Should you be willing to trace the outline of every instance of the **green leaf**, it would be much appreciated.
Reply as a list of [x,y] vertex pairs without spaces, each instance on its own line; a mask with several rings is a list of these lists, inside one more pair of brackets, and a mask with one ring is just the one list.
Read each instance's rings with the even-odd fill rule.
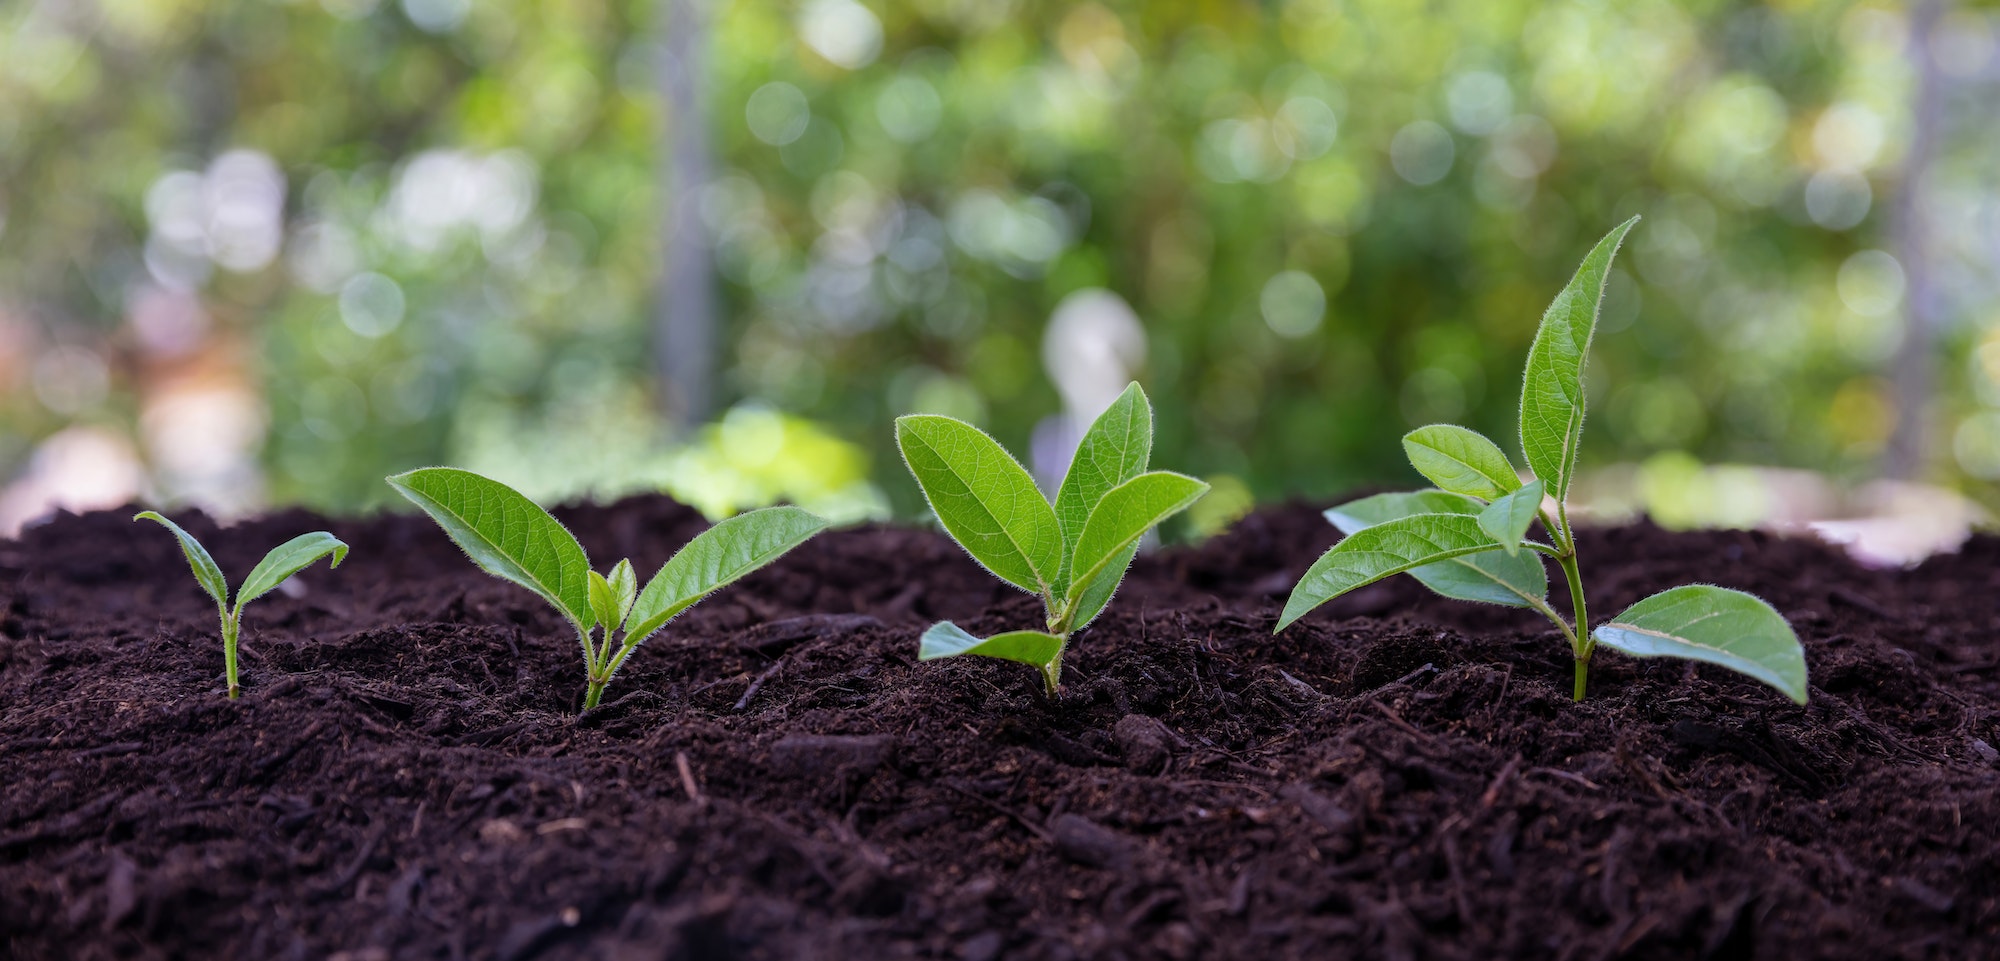
[[1764,682],[1802,706],[1808,701],[1808,676],[1802,648],[1788,622],[1769,604],[1749,593],[1708,585],[1690,585],[1670,589],[1640,601],[1594,631],[1592,637],[1599,643],[1636,657],[1674,657],[1717,664]]
[[[1531,552],[1511,556],[1500,549],[1457,557],[1406,572],[1437,594],[1448,598],[1531,609],[1548,594],[1548,576],[1541,559]],[[1326,511],[1324,516],[1347,535],[1396,518],[1425,513],[1446,513],[1476,516],[1485,506],[1472,497],[1435,490],[1382,494],[1348,503]]]
[[921,637],[918,659],[924,661],[971,654],[1007,660],[1044,668],[1062,654],[1064,639],[1041,631],[1026,630],[1008,632],[982,639],[965,631],[949,621],[933,624]]
[[276,588],[285,580],[325,556],[332,555],[330,568],[337,568],[348,553],[348,545],[326,532],[320,531],[300,535],[271,550],[250,573],[240,588],[235,603],[235,609],[239,614],[248,603]]
[[1190,506],[1210,489],[1208,483],[1169,471],[1148,472],[1110,489],[1093,510],[1078,541],[1072,565],[1074,575],[1066,598],[1068,609],[1078,609],[1098,579],[1111,578],[1113,590],[1125,569],[1112,569],[1113,560],[1131,557],[1127,552],[1152,527]]
[[1062,570],[1063,535],[1055,513],[1025,469],[994,440],[969,424],[938,415],[907,415],[896,420],[898,443],[907,465],[946,531],[979,563],[1000,578],[1027,592],[1050,597]]
[[1417,471],[1445,491],[1488,500],[1519,488],[1522,484],[1511,463],[1496,444],[1475,431],[1449,424],[1439,424],[1420,428],[1404,435],[1403,444],[1410,463]]
[[1524,378],[1519,426],[1523,453],[1534,474],[1542,479],[1566,519],[1566,502],[1580,444],[1585,412],[1583,372],[1611,262],[1622,240],[1639,218],[1635,216],[1612,230],[1589,253],[1568,285],[1559,293],[1543,317],[1529,353]]
[[634,605],[637,595],[637,582],[634,570],[629,559],[622,559],[613,569],[606,582],[614,593],[617,601],[615,624],[622,625]]
[[1480,528],[1474,516],[1441,513],[1402,517],[1357,531],[1337,544],[1314,563],[1296,585],[1282,613],[1276,631],[1280,631],[1316,607],[1341,594],[1373,582],[1418,567],[1484,551],[1499,551],[1500,545]]
[[581,545],[552,515],[526,497],[502,484],[472,472],[451,468],[425,468],[386,478],[389,485],[426,512],[482,570],[535,592],[574,622],[579,631],[587,631],[596,623],[589,599],[589,562]]
[[1501,544],[1510,555],[1520,552],[1523,539],[1539,512],[1544,492],[1544,484],[1539,478],[1496,499],[1477,515],[1479,526]]
[[155,521],[169,530],[178,540],[193,573],[200,586],[215,600],[219,609],[228,606],[228,588],[226,580],[218,566],[200,542],[176,524],[154,511],[144,511],[134,516],[134,522],[143,519]]
[[625,645],[637,644],[683,611],[711,593],[768,564],[829,526],[829,521],[797,507],[774,507],[757,510],[721,521],[693,539],[661,568],[640,594],[630,613],[632,624],[626,631]]
[[1066,593],[1070,583],[1069,562],[1093,508],[1113,488],[1138,476],[1147,469],[1152,443],[1152,409],[1143,390],[1135,381],[1100,415],[1082,437],[1057,494],[1054,506],[1063,537],[1063,567],[1054,585],[1056,594]]
[[1090,582],[1070,605],[1066,616],[1073,634],[1084,629],[1103,611],[1115,594],[1140,547],[1140,543],[1136,541],[1127,547],[1105,567],[1105,573]]
[[592,570],[589,574],[589,600],[592,611],[597,623],[603,625],[607,636],[623,623],[619,613],[619,600],[617,592],[604,575]]

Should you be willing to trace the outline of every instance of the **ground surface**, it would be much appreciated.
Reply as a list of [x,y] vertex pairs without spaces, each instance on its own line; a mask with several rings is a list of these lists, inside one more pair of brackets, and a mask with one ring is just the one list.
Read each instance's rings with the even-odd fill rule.
[[[597,713],[575,716],[583,679],[573,636],[528,592],[478,574],[427,520],[392,518],[330,524],[354,549],[345,567],[304,574],[302,592],[260,600],[245,619],[245,697],[223,699],[214,617],[165,532],[115,513],[63,518],[0,546],[0,956],[16,959],[181,958],[505,959],[1064,958],[1968,958],[2000,956],[2000,606],[2000,540],[1982,538],[1913,572],[1864,572],[1822,546],[1745,533],[1671,534],[1640,526],[1584,534],[1585,576],[1600,614],[1695,578],[1763,593],[1804,638],[1814,686],[1809,708],[1714,668],[1600,657],[1587,703],[1570,703],[1568,658],[1554,632],[1525,614],[1436,600],[1406,578],[1356,592],[1273,639],[1282,592],[1335,534],[1308,508],[1261,512],[1203,548],[1144,557],[1109,613],[1073,648],[1064,699],[1045,704],[1032,669],[993,661],[915,664],[916,634],[938,616],[981,632],[1033,625],[1035,601],[999,588],[939,535],[891,528],[829,533],[682,617],[637,654]],[[648,572],[702,525],[689,511],[659,499],[563,513],[602,566],[627,553]],[[197,516],[188,524],[238,578],[267,546],[323,522],[294,512],[218,532]]]

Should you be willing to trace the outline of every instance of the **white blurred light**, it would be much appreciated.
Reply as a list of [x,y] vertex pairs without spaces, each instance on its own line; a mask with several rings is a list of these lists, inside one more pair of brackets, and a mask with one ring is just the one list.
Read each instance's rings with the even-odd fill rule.
[[1900,263],[1890,254],[1879,250],[1864,250],[1851,255],[1839,268],[1836,285],[1839,297],[1848,308],[1858,314],[1869,317],[1887,316],[1900,305],[1904,293],[1905,275]]
[[1277,114],[1274,132],[1279,147],[1288,156],[1295,160],[1313,159],[1326,153],[1337,139],[1339,126],[1336,114],[1324,100],[1311,96],[1294,96],[1286,101]]
[[1261,312],[1266,323],[1275,333],[1288,338],[1303,337],[1318,329],[1323,321],[1326,304],[1324,289],[1312,276],[1301,271],[1287,270],[1272,276],[1262,288],[1260,299]]
[[369,338],[378,338],[393,332],[403,320],[406,304],[403,292],[395,281],[378,273],[369,272],[354,276],[342,286],[339,297],[339,311],[343,324],[358,335]]
[[133,501],[143,489],[146,477],[137,455],[124,437],[98,428],[78,426],[64,429],[40,443],[22,474],[0,493],[0,536],[16,536],[24,524],[57,509],[79,511],[112,507]]
[[164,356],[176,356],[188,353],[199,345],[209,326],[209,318],[198,298],[189,292],[172,290],[153,284],[143,284],[130,294],[127,319],[141,348],[148,353]]
[[1495,132],[1512,115],[1513,95],[1506,79],[1495,73],[1481,70],[1462,73],[1452,80],[1447,91],[1447,105],[1454,125],[1468,134],[1482,136]]
[[794,85],[780,81],[765,84],[752,93],[746,102],[745,115],[750,131],[761,141],[776,146],[781,146],[797,140],[806,131],[811,119],[811,111],[806,96]]
[[239,149],[226,152],[212,163],[204,180],[205,232],[209,256],[220,266],[239,273],[259,270],[276,257],[281,241],[286,182],[274,159],[259,151]]
[[402,166],[380,215],[384,231],[416,251],[435,252],[452,232],[461,229],[475,229],[485,244],[497,244],[526,222],[532,212],[538,188],[538,174],[532,161],[516,150],[503,150],[484,157],[460,150],[437,149],[420,153]]
[[873,61],[881,49],[883,32],[880,20],[870,9],[852,0],[808,0],[798,16],[798,29],[805,42],[828,61],[848,69],[857,69]]
[[256,391],[241,385],[187,383],[173,385],[149,397],[140,416],[140,429],[148,457],[159,473],[163,494],[174,499],[191,499],[227,513],[250,507],[258,495],[258,471],[254,455],[266,427],[264,406]]
[[1063,400],[1066,412],[1085,425],[1110,405],[1145,364],[1148,338],[1135,311],[1118,295],[1102,288],[1086,288],[1067,295],[1055,308],[1043,337],[1042,354],[1045,368]]
[[1396,172],[1408,182],[1420,186],[1433,184],[1444,178],[1450,171],[1455,155],[1455,145],[1449,132],[1436,123],[1426,120],[1418,120],[1406,125],[1395,134],[1390,145],[1391,163]]
[[1808,181],[1803,195],[1808,214],[1816,224],[1830,230],[1844,230],[1854,227],[1866,218],[1872,203],[1872,190],[1867,178],[1848,170],[1824,170],[1814,174]]
[[35,361],[32,376],[34,394],[45,408],[56,414],[73,417],[89,412],[102,403],[108,394],[110,380],[107,365],[97,353],[81,347],[59,346],[45,352]]
[[1883,118],[1874,110],[1860,103],[1846,101],[1834,105],[1823,112],[1814,125],[1811,139],[1816,154],[1826,169],[1848,171],[1862,170],[1873,164],[1883,149],[1886,133]]
[[309,289],[322,294],[331,294],[360,268],[360,254],[351,230],[335,223],[318,222],[306,224],[295,231],[288,251],[287,264],[294,278]]
[[453,31],[463,22],[471,8],[471,0],[402,0],[402,8],[413,24],[430,33],[441,34]]

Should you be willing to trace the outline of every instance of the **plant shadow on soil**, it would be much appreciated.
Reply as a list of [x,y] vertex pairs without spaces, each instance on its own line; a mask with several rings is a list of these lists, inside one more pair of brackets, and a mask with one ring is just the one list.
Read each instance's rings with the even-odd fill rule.
[[[223,699],[214,615],[168,537],[112,513],[62,517],[0,547],[0,952],[9,958],[675,959],[992,958],[1970,958],[2000,953],[2000,757],[1996,741],[2000,540],[1982,537],[1913,571],[1865,571],[1819,544],[1740,532],[1676,534],[1639,526],[1581,532],[1586,581],[1601,616],[1666,586],[1697,580],[1759,592],[1791,620],[1804,641],[1815,687],[1807,708],[1719,668],[1601,656],[1585,704],[1570,703],[1567,649],[1534,614],[1439,600],[1405,577],[1356,591],[1274,638],[1269,631],[1291,582],[1337,535],[1308,506],[1265,509],[1206,545],[1143,557],[1107,615],[1072,646],[1064,698],[1050,705],[1030,668],[981,659],[915,664],[916,635],[935,617],[984,632],[1034,625],[1037,602],[998,585],[939,534],[878,526],[828,533],[682,616],[637,653],[598,711],[576,717],[583,682],[574,635],[530,593],[477,572],[426,519],[400,516],[333,522],[291,511],[221,531],[197,514],[188,525],[235,577],[278,540],[323,525],[354,546],[348,563],[253,605],[244,623],[244,699]],[[629,555],[648,573],[704,525],[695,513],[661,498],[557,512],[600,560]]]

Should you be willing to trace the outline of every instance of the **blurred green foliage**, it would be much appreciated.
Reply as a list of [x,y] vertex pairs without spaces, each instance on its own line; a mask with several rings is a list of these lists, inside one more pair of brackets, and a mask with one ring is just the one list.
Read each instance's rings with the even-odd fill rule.
[[[805,483],[824,460],[827,497],[871,473],[904,509],[916,500],[892,469],[891,417],[922,409],[968,417],[1016,447],[1064,403],[1044,367],[1044,335],[1055,309],[1077,291],[1109,289],[1143,321],[1142,379],[1159,406],[1157,463],[1219,479],[1227,503],[1404,480],[1395,436],[1442,419],[1511,437],[1521,357],[1540,313],[1593,237],[1632,213],[1645,214],[1612,283],[1590,380],[1596,417],[1585,464],[1671,452],[1862,474],[1875,464],[1895,418],[1884,367],[1899,341],[1905,274],[1889,241],[1887,213],[1911,130],[1912,77],[1903,9],[1884,4],[1297,0],[1265,4],[906,0],[734,0],[709,6],[707,101],[719,176],[697,196],[661,197],[661,141],[677,133],[657,91],[657,4],[632,0],[100,0],[0,8],[0,476],[19,473],[38,439],[80,422],[131,435],[159,493],[357,507],[382,501],[384,473],[440,461],[537,478],[542,493],[621,487],[724,447],[714,432],[670,449],[648,356],[663,210],[696,203],[712,237],[722,301],[721,401],[802,416],[859,445],[870,468],[810,443],[781,455]],[[1946,287],[1943,394],[1934,406],[1935,472],[1945,478],[2000,478],[2000,324],[1976,220],[1996,210],[1991,124],[1948,138],[1934,189],[1973,211],[1942,218],[1937,261],[1988,279]],[[1965,85],[1994,68],[1989,14],[1953,11],[1947,69]],[[216,455],[250,458],[260,482],[175,459],[203,415],[240,425]],[[189,392],[241,381],[250,409],[186,407]]]

